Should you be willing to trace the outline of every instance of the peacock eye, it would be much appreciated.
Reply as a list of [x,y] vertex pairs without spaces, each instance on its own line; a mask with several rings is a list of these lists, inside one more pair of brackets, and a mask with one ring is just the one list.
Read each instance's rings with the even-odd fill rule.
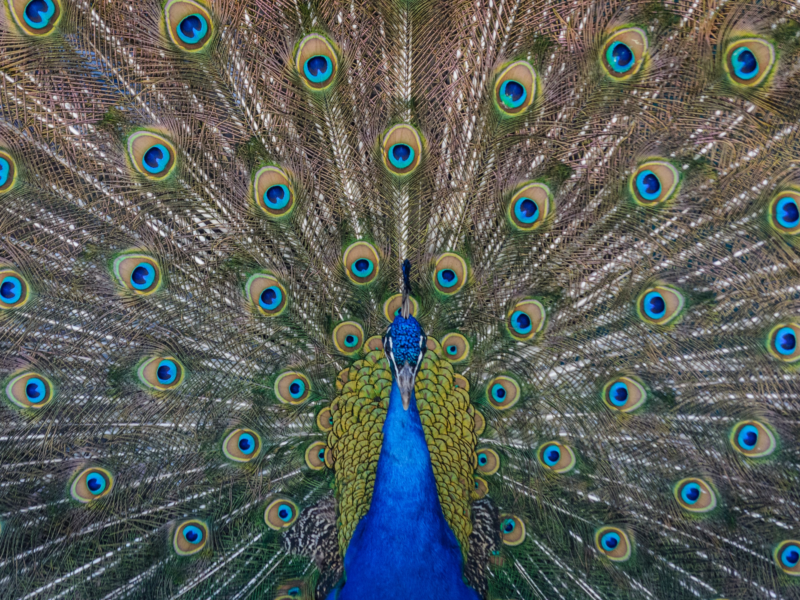
[[731,80],[737,85],[749,87],[753,87],[762,83],[771,71],[775,61],[775,51],[773,45],[765,40],[757,38],[749,38],[736,41],[728,46],[726,52],[725,68]]
[[138,376],[141,382],[146,386],[160,391],[164,391],[178,387],[183,382],[185,375],[185,371],[182,364],[178,360],[173,357],[155,357],[146,360],[140,365],[137,371]]
[[296,52],[296,67],[305,85],[315,91],[321,91],[328,88],[334,81],[338,66],[336,55],[332,44],[324,37],[318,34],[311,34],[301,39]]
[[196,52],[206,47],[213,34],[213,24],[208,10],[201,4],[192,0],[170,0],[165,7],[165,15],[166,27],[172,41],[180,48],[189,52]]
[[177,554],[184,556],[192,555],[200,551],[206,546],[208,539],[208,528],[206,524],[196,519],[181,522],[176,529],[173,539],[173,547]]
[[[400,314],[402,302],[402,294],[395,294],[390,297],[384,302],[383,311],[385,318],[391,323],[396,315]],[[418,303],[413,297],[409,297],[411,306],[410,309],[411,316],[417,316],[418,310]]]
[[800,326],[794,323],[784,323],[776,326],[772,329],[768,337],[767,348],[771,355],[784,362],[790,363],[794,363],[800,360],[800,347],[798,344],[798,338],[800,338]]
[[680,181],[679,173],[675,167],[666,161],[649,161],[639,166],[630,179],[630,190],[636,202],[644,206],[654,206],[662,203],[674,197]]
[[774,559],[783,572],[791,576],[800,576],[800,541],[796,540],[785,540],[776,547],[774,554]]
[[362,343],[365,338],[363,329],[359,323],[352,321],[348,321],[339,324],[334,328],[333,335],[333,342],[338,352],[347,355],[353,355],[359,352]]
[[476,449],[477,462],[477,470],[484,475],[492,475],[496,473],[500,466],[500,460],[498,454],[490,448],[482,448],[477,450]]
[[463,258],[453,253],[444,253],[437,258],[434,268],[434,285],[439,292],[446,295],[451,295],[456,293],[462,289],[466,282],[467,272],[467,265]]
[[514,305],[507,318],[506,324],[507,330],[513,338],[520,340],[530,340],[543,328],[545,321],[545,310],[543,306],[538,300],[524,300]]
[[464,361],[469,357],[470,347],[468,340],[463,335],[456,333],[451,333],[444,336],[441,341],[441,345],[444,350],[444,358],[453,363],[459,363]]
[[12,156],[8,153],[0,149],[0,194],[1,194],[11,189],[14,185],[16,181],[16,164]]
[[228,459],[238,462],[249,462],[258,456],[261,448],[261,437],[255,432],[248,429],[236,429],[227,435],[224,440],[222,446],[223,452]]
[[781,233],[789,235],[795,235],[800,233],[800,192],[793,190],[787,190],[775,196],[771,201],[768,208],[769,222],[772,228]]
[[389,129],[384,135],[381,143],[385,165],[389,171],[397,175],[406,175],[415,170],[419,163],[422,146],[421,137],[417,130],[410,125],[400,124]]
[[248,281],[245,287],[245,293],[261,315],[272,317],[279,315],[286,309],[288,297],[285,290],[273,275],[259,273],[251,276]]
[[607,526],[597,530],[595,534],[595,546],[602,554],[611,560],[616,561],[625,561],[629,559],[631,555],[631,546],[630,541],[626,533],[620,529],[615,527]]
[[297,519],[299,515],[299,511],[296,504],[284,498],[276,498],[269,502],[266,507],[264,514],[264,518],[266,523],[271,529],[278,530],[290,527]]
[[253,193],[256,203],[260,209],[270,217],[275,218],[285,217],[291,213],[295,204],[295,195],[291,184],[285,171],[277,167],[267,166],[257,170],[253,180]]
[[171,142],[161,135],[147,131],[141,131],[131,135],[128,139],[128,151],[130,159],[135,169],[147,178],[157,180],[165,178],[173,171],[175,164],[175,149]]
[[351,244],[345,251],[343,257],[343,261],[348,278],[354,283],[358,285],[364,285],[372,282],[377,278],[379,270],[379,259],[376,249],[370,243],[361,241]]
[[643,30],[634,27],[619,30],[609,37],[603,48],[601,62],[607,74],[617,80],[623,80],[629,78],[640,70],[644,62],[648,46],[646,35]]
[[641,319],[648,323],[656,325],[666,325],[672,322],[679,316],[684,305],[684,300],[683,296],[677,289],[663,285],[650,288],[641,293],[637,301],[637,310]]
[[5,310],[19,308],[25,305],[29,299],[29,287],[26,280],[18,273],[9,269],[0,269],[0,308]]
[[301,403],[307,399],[310,393],[311,388],[310,383],[306,376],[294,371],[289,371],[281,374],[277,379],[275,383],[274,390],[277,397],[281,402],[291,404],[297,404]]
[[610,408],[624,412],[629,412],[637,409],[644,403],[647,397],[646,391],[643,385],[633,379],[626,377],[618,377],[610,381],[603,387],[602,396],[605,403]]
[[9,5],[13,18],[19,27],[28,35],[40,37],[45,36],[53,31],[60,19],[62,12],[61,0],[10,0]]
[[523,231],[532,231],[541,226],[551,211],[552,199],[552,194],[548,186],[542,183],[532,183],[525,186],[513,195],[508,206],[507,215],[512,225],[517,229]]
[[524,522],[517,516],[510,514],[500,514],[500,536],[503,543],[509,546],[517,546],[524,542],[526,535],[526,528]]
[[127,254],[119,256],[114,262],[113,269],[115,274],[119,281],[129,290],[138,295],[149,295],[158,290],[162,282],[161,271],[156,261],[146,255],[134,254]]
[[316,417],[316,422],[317,426],[321,431],[326,432],[331,431],[333,427],[333,415],[331,410],[328,406],[319,411]]
[[486,424],[485,418],[483,416],[478,410],[475,410],[473,415],[474,423],[474,432],[476,436],[482,435],[485,430]]
[[308,593],[305,582],[301,580],[290,580],[285,582],[276,589],[274,600],[308,600],[313,597],[313,594]]
[[674,495],[680,506],[685,510],[696,513],[704,513],[709,512],[716,507],[716,496],[713,490],[707,483],[700,479],[694,478],[689,478],[679,481],[674,488]]
[[501,112],[509,116],[513,116],[523,113],[532,103],[535,96],[536,74],[529,62],[521,60],[512,63],[501,70],[498,75],[495,85],[494,102]]
[[305,462],[310,469],[317,471],[324,469],[326,465],[326,456],[327,446],[322,442],[314,442],[308,446],[305,452]]
[[771,455],[775,450],[777,446],[777,442],[775,436],[769,428],[762,423],[755,421],[750,420],[737,423],[733,428],[730,435],[730,442],[734,449],[744,455],[751,458],[762,458]]
[[538,449],[537,456],[541,465],[550,470],[559,474],[568,472],[573,469],[576,463],[576,459],[574,451],[568,446],[555,441],[542,444]]
[[114,482],[113,476],[107,470],[95,467],[80,472],[73,481],[70,488],[70,493],[73,499],[82,503],[86,503],[106,495],[112,490]]
[[53,397],[53,389],[52,384],[49,379],[38,373],[27,373],[18,375],[10,380],[5,389],[6,395],[10,401],[20,408],[32,408],[37,409],[42,407],[49,403]]
[[517,381],[507,376],[498,376],[491,379],[487,386],[487,400],[493,407],[499,410],[505,410],[510,408],[515,405],[520,398],[521,392],[521,388]]

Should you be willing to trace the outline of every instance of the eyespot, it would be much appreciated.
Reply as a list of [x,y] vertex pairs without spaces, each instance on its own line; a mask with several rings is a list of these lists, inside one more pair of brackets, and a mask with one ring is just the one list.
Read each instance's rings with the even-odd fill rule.
[[654,206],[673,198],[677,190],[680,180],[679,174],[676,168],[666,161],[649,161],[639,166],[629,180],[630,191],[637,204],[644,206]]
[[715,493],[711,487],[701,479],[693,478],[689,478],[679,481],[674,488],[674,495],[680,506],[687,511],[698,513],[704,513],[712,511],[716,506],[717,502]]
[[6,310],[19,308],[25,305],[28,301],[30,297],[30,288],[26,280],[18,273],[10,269],[4,268],[0,268],[0,309]]
[[728,75],[735,84],[748,87],[753,87],[762,83],[771,71],[775,61],[775,51],[772,44],[762,39],[756,38],[749,38],[736,41],[727,47],[724,64]]
[[137,373],[140,381],[146,386],[160,391],[164,391],[176,388],[183,382],[185,375],[185,370],[180,362],[176,358],[169,356],[163,357],[156,357],[145,360],[138,368]]
[[468,271],[466,263],[463,258],[456,254],[447,252],[440,255],[435,262],[433,281],[435,288],[441,293],[447,295],[453,295],[462,289],[466,282]]
[[503,114],[510,116],[519,115],[531,106],[535,96],[536,74],[532,66],[527,61],[521,60],[512,63],[501,70],[498,75],[495,84],[494,99],[496,105]]
[[272,530],[279,530],[292,526],[299,516],[299,509],[295,503],[285,498],[275,498],[268,503],[264,513],[265,522]]
[[333,415],[331,410],[328,406],[319,411],[316,417],[316,422],[317,426],[321,431],[326,432],[331,431],[333,427]]
[[485,418],[483,416],[478,410],[475,410],[473,417],[474,421],[474,432],[477,437],[483,434],[485,430],[486,424]]
[[13,187],[16,182],[17,174],[16,162],[10,154],[0,149],[0,194],[8,191]]
[[114,481],[113,477],[109,471],[97,467],[93,467],[82,471],[76,476],[71,485],[70,490],[71,497],[80,503],[87,503],[95,499],[100,498],[110,493],[113,487]]
[[[402,306],[402,294],[395,294],[385,301],[383,308],[384,315],[389,322],[393,322],[394,318],[399,314]],[[409,296],[411,307],[411,315],[416,317],[419,309],[418,302],[413,297]]]
[[289,371],[282,374],[277,378],[274,388],[276,396],[281,402],[291,404],[299,404],[305,401],[309,397],[311,389],[310,382],[306,376],[300,373],[293,371]]
[[604,556],[613,561],[625,561],[629,559],[631,555],[631,543],[626,533],[620,529],[615,527],[607,526],[597,530],[595,534],[595,546]]
[[258,170],[254,178],[253,187],[254,198],[258,207],[269,216],[273,218],[280,218],[289,215],[295,205],[295,194],[292,186],[286,174],[282,169],[271,166],[267,166]]
[[308,467],[316,471],[324,469],[326,465],[326,453],[328,452],[326,444],[322,442],[314,442],[308,446],[305,452],[305,461]]
[[684,306],[684,299],[681,293],[675,288],[664,286],[655,286],[644,291],[639,297],[637,303],[637,308],[640,318],[645,322],[657,325],[666,325],[675,320],[680,314]]
[[203,522],[196,519],[192,519],[180,523],[176,528],[173,538],[173,546],[176,553],[182,556],[189,556],[201,551],[206,545],[208,541],[208,526]]
[[318,34],[309,34],[301,40],[296,51],[296,67],[304,84],[314,91],[321,91],[327,89],[334,81],[338,68],[338,62],[333,45],[325,38]]
[[[463,375],[459,374],[454,374],[453,379],[454,386],[455,386],[468,392],[470,388],[468,380]],[[477,419],[476,421],[476,428],[477,426]]]
[[363,347],[364,351],[368,353],[372,351],[383,351],[383,342],[381,336],[373,336],[368,338]]
[[479,499],[485,497],[488,493],[489,489],[488,484],[485,480],[479,477],[474,477],[474,487],[472,495],[474,499]]
[[794,363],[800,360],[800,344],[797,343],[800,336],[800,326],[793,323],[784,323],[774,327],[769,334],[767,348],[771,355],[784,362],[790,363]]
[[261,449],[261,437],[255,432],[248,429],[236,429],[228,434],[224,440],[222,446],[223,452],[228,459],[238,462],[249,462],[258,456]]
[[289,580],[277,588],[274,600],[310,600],[313,596],[308,593],[306,583],[302,580]]
[[384,135],[381,144],[384,163],[389,171],[397,175],[407,175],[414,171],[419,164],[421,158],[422,144],[420,135],[416,129],[409,125],[402,124],[391,127]]
[[487,448],[476,449],[477,461],[477,471],[487,476],[493,475],[499,470],[500,464],[500,460],[498,454],[491,449]]
[[285,289],[278,281],[275,277],[269,274],[255,274],[250,277],[245,287],[245,294],[259,313],[265,316],[272,317],[280,315],[286,309],[288,302],[288,296]]
[[500,536],[503,543],[509,546],[517,546],[524,542],[526,535],[526,530],[524,522],[517,516],[510,514],[500,514]]
[[12,378],[5,388],[6,395],[10,401],[20,408],[31,408],[38,409],[48,404],[53,399],[53,388],[52,384],[48,378],[38,373],[25,373]]
[[334,328],[333,335],[334,345],[339,352],[346,355],[353,355],[358,353],[362,346],[365,337],[363,329],[357,322],[352,321],[348,321],[339,324]]
[[158,290],[162,282],[160,267],[156,261],[148,256],[140,254],[125,254],[116,258],[113,264],[114,273],[121,283],[129,290],[138,295],[148,295]]
[[774,197],[771,201],[768,208],[769,222],[772,228],[781,233],[789,235],[795,235],[800,233],[800,192],[793,190],[785,190]]
[[379,270],[379,258],[376,248],[367,242],[362,241],[351,244],[345,251],[343,257],[343,262],[348,278],[354,283],[358,285],[363,285],[371,283],[377,278]]
[[546,313],[544,307],[539,301],[530,299],[521,301],[517,303],[508,314],[506,324],[507,330],[513,338],[523,341],[531,339],[544,328]]
[[568,446],[555,441],[551,441],[540,446],[537,453],[537,457],[541,465],[547,469],[560,474],[565,473],[573,469],[576,463],[576,457],[573,450]]
[[200,4],[191,0],[171,0],[166,4],[165,11],[166,28],[173,42],[182,49],[189,52],[196,52],[203,49],[211,39],[213,34],[213,22],[207,9]]
[[633,379],[626,377],[618,377],[605,384],[602,391],[602,396],[603,400],[608,407],[623,412],[630,412],[638,408],[643,405],[647,398],[647,394],[643,385]]
[[781,570],[788,575],[793,576],[800,576],[800,541],[796,540],[785,540],[778,545],[774,552],[774,557],[775,561]]
[[764,424],[756,421],[748,420],[737,423],[733,428],[729,437],[731,444],[735,450],[750,458],[762,458],[770,455],[776,450],[777,444],[776,438],[772,431]]
[[521,393],[519,384],[512,378],[505,376],[497,376],[490,380],[487,386],[486,396],[490,404],[495,408],[499,410],[505,410],[510,408],[516,404],[520,397]]
[[444,336],[441,341],[441,346],[443,350],[443,357],[452,363],[459,363],[465,361],[469,356],[470,346],[468,341],[463,335],[456,333],[451,333]]
[[147,178],[157,180],[163,179],[174,170],[176,155],[175,149],[171,142],[161,135],[147,131],[141,131],[131,135],[128,139],[128,151],[130,159],[135,169]]
[[39,37],[46,36],[52,32],[61,18],[62,9],[60,0],[11,0],[9,3],[10,11],[16,23],[26,34]]
[[648,47],[647,37],[644,31],[636,27],[631,27],[615,31],[604,44],[601,55],[601,63],[608,75],[617,80],[628,79],[639,71],[644,63]]
[[510,221],[515,228],[522,231],[531,231],[541,226],[549,214],[553,200],[550,189],[544,183],[532,183],[524,187],[513,195],[507,209],[507,215]]

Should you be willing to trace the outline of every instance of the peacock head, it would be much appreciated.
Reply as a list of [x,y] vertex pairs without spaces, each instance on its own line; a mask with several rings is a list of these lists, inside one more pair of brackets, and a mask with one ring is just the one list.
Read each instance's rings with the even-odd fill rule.
[[404,410],[408,410],[411,396],[415,384],[415,380],[425,353],[427,338],[420,324],[411,313],[410,294],[410,262],[405,260],[402,267],[404,284],[401,309],[394,319],[383,339],[384,350],[390,364],[393,378],[400,390]]

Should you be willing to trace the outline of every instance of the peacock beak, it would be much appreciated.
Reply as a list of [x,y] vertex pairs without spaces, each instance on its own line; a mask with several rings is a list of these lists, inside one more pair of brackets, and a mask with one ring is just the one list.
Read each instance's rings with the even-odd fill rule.
[[397,373],[397,381],[400,392],[404,410],[408,410],[410,403],[410,398],[414,388],[416,375],[416,365],[412,366],[413,365],[404,364]]

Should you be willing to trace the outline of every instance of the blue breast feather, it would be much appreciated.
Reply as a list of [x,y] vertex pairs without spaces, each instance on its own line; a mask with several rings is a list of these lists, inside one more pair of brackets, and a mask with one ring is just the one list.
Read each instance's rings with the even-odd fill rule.
[[459,544],[441,509],[429,454],[414,394],[407,411],[403,410],[398,384],[393,383],[387,417],[383,427],[383,440],[370,509],[355,530],[344,559],[345,575],[344,586],[330,593],[327,600],[410,600],[479,600],[477,593],[462,580],[463,562]]

